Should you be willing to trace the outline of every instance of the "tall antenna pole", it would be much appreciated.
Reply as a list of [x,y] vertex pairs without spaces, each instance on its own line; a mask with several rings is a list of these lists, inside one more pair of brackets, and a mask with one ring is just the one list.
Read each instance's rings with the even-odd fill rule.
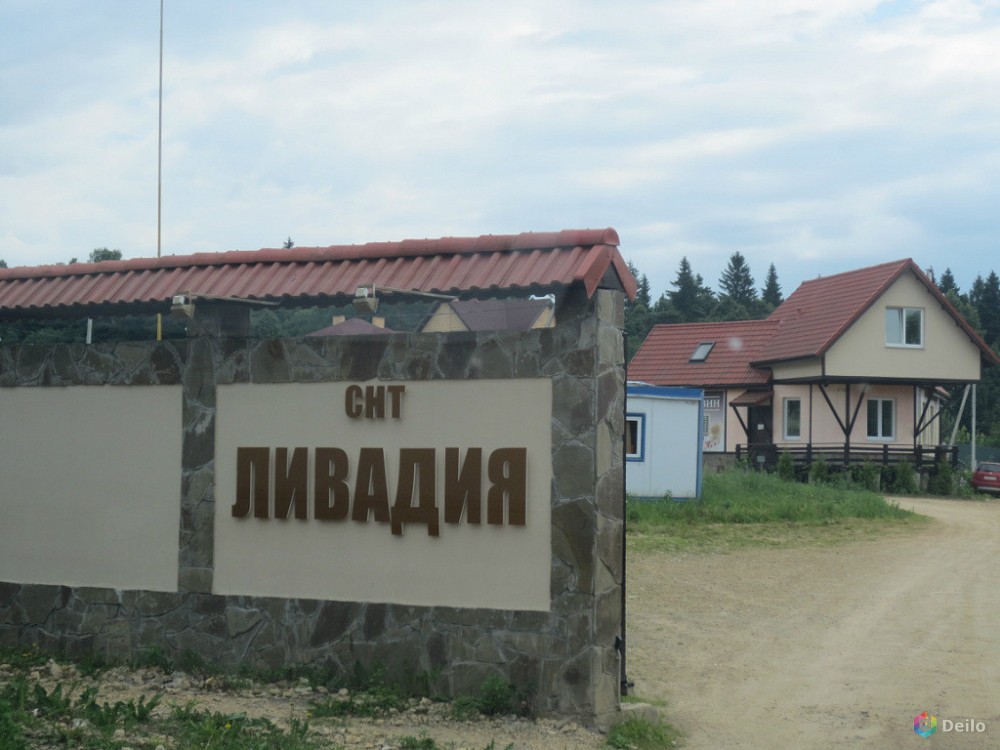
[[[158,111],[158,160],[157,183],[157,258],[161,257],[162,192],[162,121],[163,99],[163,32],[164,0],[160,0],[159,52],[159,88]],[[157,320],[156,341],[162,340],[162,313],[157,313]]]

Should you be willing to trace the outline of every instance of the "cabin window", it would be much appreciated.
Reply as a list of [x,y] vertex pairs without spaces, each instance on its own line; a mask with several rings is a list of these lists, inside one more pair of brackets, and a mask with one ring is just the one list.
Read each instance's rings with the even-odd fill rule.
[[644,429],[645,415],[641,414],[627,414],[625,426],[625,451],[626,459],[630,461],[642,461],[644,458]]
[[870,440],[893,440],[895,436],[894,424],[895,408],[893,399],[884,399],[874,398],[867,401],[867,435]]
[[789,440],[797,440],[801,438],[801,399],[797,398],[786,398],[784,401],[784,439]]
[[886,344],[890,346],[911,347],[923,347],[923,312],[922,308],[890,307],[886,309],[885,329],[886,335]]

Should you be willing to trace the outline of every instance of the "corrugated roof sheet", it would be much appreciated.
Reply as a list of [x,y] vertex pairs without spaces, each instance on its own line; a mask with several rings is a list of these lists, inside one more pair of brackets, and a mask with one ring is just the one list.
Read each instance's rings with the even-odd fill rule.
[[591,296],[598,287],[618,287],[634,300],[637,285],[618,250],[619,238],[614,229],[603,229],[384,242],[360,245],[225,252],[71,265],[0,269],[0,318],[37,314],[85,315],[134,312],[167,308],[173,296],[180,293],[302,304],[352,297],[358,287],[371,284],[427,292],[454,294],[479,292],[546,291],[581,283]]
[[[753,367],[751,363],[771,337],[775,324],[767,320],[753,320],[707,323],[655,325],[627,367],[629,379],[665,386],[716,387],[762,385],[769,383],[770,370]],[[691,357],[701,343],[714,343],[713,348],[704,361],[692,362]]]

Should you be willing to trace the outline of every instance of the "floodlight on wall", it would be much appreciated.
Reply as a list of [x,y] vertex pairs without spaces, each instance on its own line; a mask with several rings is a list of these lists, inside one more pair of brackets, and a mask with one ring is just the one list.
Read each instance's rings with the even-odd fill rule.
[[177,317],[193,319],[194,317],[195,307],[193,302],[189,296],[182,294],[173,295],[170,312],[172,316]]

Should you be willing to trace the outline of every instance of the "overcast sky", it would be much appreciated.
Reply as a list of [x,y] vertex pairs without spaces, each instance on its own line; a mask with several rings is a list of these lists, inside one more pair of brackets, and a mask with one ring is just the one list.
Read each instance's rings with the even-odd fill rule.
[[[508,0],[493,2],[396,0],[165,0],[162,254],[278,247],[289,235],[298,246],[613,226],[620,234],[622,254],[649,276],[654,297],[669,289],[683,255],[714,289],[733,251],[744,253],[759,288],[772,261],[786,296],[803,280],[908,256],[939,273],[950,266],[962,290],[1000,264],[1000,1],[750,0]],[[126,257],[156,256],[159,0],[0,0],[0,256],[12,267],[84,259],[95,246],[121,249]]]

